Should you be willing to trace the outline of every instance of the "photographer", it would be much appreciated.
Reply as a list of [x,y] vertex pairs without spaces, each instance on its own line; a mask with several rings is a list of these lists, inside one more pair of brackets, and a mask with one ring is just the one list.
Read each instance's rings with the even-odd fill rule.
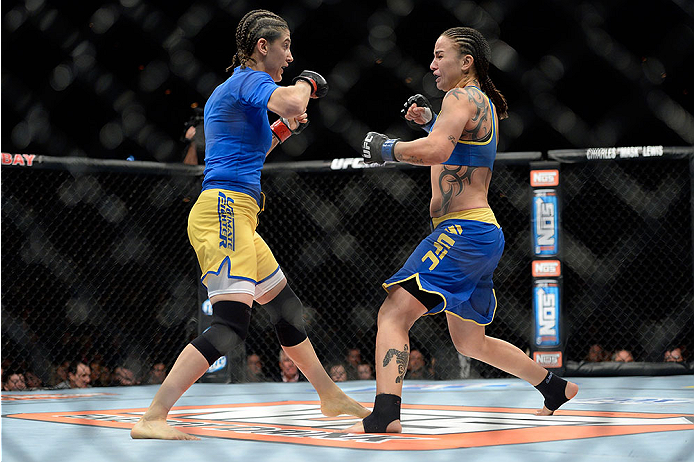
[[185,124],[182,140],[184,144],[183,153],[183,163],[187,165],[204,165],[205,149],[203,114],[203,108],[193,108],[194,114]]

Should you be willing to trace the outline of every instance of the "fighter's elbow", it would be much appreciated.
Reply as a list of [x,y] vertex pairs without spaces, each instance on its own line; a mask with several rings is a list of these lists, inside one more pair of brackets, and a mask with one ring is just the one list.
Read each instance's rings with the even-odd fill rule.
[[430,160],[432,165],[436,165],[441,164],[447,161],[450,157],[452,150],[448,146],[439,144],[435,144],[430,151]]
[[291,118],[296,117],[306,112],[307,106],[307,102],[302,98],[298,96],[291,96],[285,100],[284,114],[280,114],[286,118]]

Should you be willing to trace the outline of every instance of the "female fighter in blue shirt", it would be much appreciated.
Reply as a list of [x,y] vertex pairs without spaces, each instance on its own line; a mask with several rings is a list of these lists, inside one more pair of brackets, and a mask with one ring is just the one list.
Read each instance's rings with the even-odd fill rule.
[[[330,378],[318,359],[304,329],[301,302],[287,284],[286,278],[269,248],[256,231],[258,213],[262,212],[264,199],[260,186],[260,176],[266,155],[278,144],[302,130],[308,122],[306,110],[309,99],[323,97],[329,88],[325,79],[316,72],[303,71],[291,86],[278,86],[284,70],[292,61],[290,32],[287,24],[280,16],[265,10],[252,10],[241,19],[236,32],[237,51],[232,65],[233,75],[213,91],[205,106],[204,121],[206,152],[203,190],[190,213],[188,227],[189,239],[196,252],[213,309],[212,326],[184,348],[147,410],[131,431],[132,438],[198,439],[167,424],[166,419],[171,408],[180,397],[217,359],[243,342],[247,334],[254,300],[268,309],[282,348],[316,389],[321,401],[321,410],[327,416],[346,414],[363,417],[370,412],[347,396]],[[280,119],[270,126],[267,110],[279,115]]]

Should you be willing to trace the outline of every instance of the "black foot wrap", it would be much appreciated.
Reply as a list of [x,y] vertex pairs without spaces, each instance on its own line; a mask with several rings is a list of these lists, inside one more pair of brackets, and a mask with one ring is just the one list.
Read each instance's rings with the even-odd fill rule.
[[566,388],[567,382],[563,379],[555,375],[551,372],[548,373],[544,380],[534,387],[541,392],[545,398],[544,406],[550,411],[554,411],[569,400],[566,396]]
[[392,422],[400,419],[401,397],[393,394],[378,394],[375,399],[373,412],[362,421],[365,433],[385,433],[388,425]]

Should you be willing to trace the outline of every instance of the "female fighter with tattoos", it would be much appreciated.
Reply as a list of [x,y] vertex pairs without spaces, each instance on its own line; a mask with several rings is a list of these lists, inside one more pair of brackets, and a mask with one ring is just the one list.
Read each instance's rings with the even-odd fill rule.
[[504,249],[503,232],[488,204],[487,197],[496,153],[498,120],[507,116],[507,103],[487,74],[491,52],[488,43],[478,31],[470,28],[457,27],[445,31],[436,41],[431,69],[436,79],[437,88],[446,92],[438,117],[432,113],[430,103],[421,95],[412,96],[405,105],[405,119],[429,132],[428,136],[407,143],[370,131],[363,142],[363,156],[366,163],[394,161],[431,166],[432,196],[429,209],[435,231],[422,241],[401,269],[382,285],[389,293],[379,311],[376,350],[377,394],[372,414],[347,430],[354,432],[401,432],[400,409],[403,380],[409,356],[409,330],[420,316],[445,312],[453,342],[460,353],[492,365],[531,383],[545,396],[544,406],[537,415],[550,415],[560,406],[577,394],[579,386],[553,375],[510,343],[485,335],[485,326],[492,322],[497,305],[492,276]]
[[[201,193],[190,213],[188,225],[189,239],[196,252],[213,309],[211,326],[184,348],[147,410],[131,431],[132,438],[198,439],[167,424],[168,412],[181,395],[220,357],[241,344],[247,336],[253,300],[268,310],[282,348],[316,389],[321,400],[321,411],[327,416],[347,414],[363,418],[369,411],[346,395],[331,379],[319,361],[304,328],[302,303],[293,292],[267,244],[256,231],[257,218],[265,203],[260,184],[261,170],[268,152],[292,135],[301,132],[308,122],[306,112],[310,98],[320,98],[328,92],[328,84],[320,74],[305,70],[294,79],[294,85],[278,86],[284,70],[293,60],[289,27],[284,19],[267,10],[253,10],[243,17],[236,30],[237,52],[231,67],[232,75],[216,88],[205,105],[204,124],[206,139],[206,165]],[[281,117],[270,126],[268,110]]]

